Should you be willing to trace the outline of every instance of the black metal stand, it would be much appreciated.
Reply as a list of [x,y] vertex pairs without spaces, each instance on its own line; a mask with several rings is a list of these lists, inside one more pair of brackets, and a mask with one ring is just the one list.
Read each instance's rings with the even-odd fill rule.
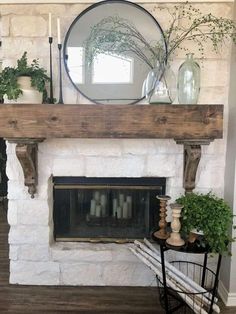
[[[207,266],[208,253],[211,253],[203,250],[201,251],[196,251],[192,248],[190,248],[186,245],[182,247],[173,247],[165,244],[165,240],[161,240],[152,235],[152,237],[160,246],[160,253],[162,268],[162,281],[161,283],[163,288],[162,297],[162,301],[165,309],[165,313],[168,314],[175,313],[180,307],[180,311],[182,306],[186,306],[182,300],[182,305],[181,304],[175,307],[171,307],[169,303],[170,299],[173,295],[173,289],[169,288],[166,282],[166,277],[165,256],[165,251],[170,250],[174,250],[186,254],[191,253],[204,254],[204,258],[203,263],[201,266],[202,273],[199,281],[202,287],[204,287],[207,280],[206,275],[209,270]],[[213,308],[214,300],[216,296],[217,292],[219,274],[222,256],[218,254],[218,259],[216,271],[215,273],[210,270],[215,276],[214,277],[213,283],[211,291],[212,296],[210,300],[209,307],[207,313],[212,314],[213,312]],[[194,262],[190,264],[195,264]],[[200,264],[196,264],[197,265],[200,266]],[[183,313],[185,313],[184,311],[183,309]]]
[[52,65],[52,49],[53,37],[49,37],[49,47],[50,53],[49,57],[50,67],[50,88],[49,103],[52,104],[54,103],[53,90],[53,82]]
[[61,56],[62,45],[60,44],[58,44],[59,58],[59,97],[58,104],[64,104],[62,92],[62,75]]

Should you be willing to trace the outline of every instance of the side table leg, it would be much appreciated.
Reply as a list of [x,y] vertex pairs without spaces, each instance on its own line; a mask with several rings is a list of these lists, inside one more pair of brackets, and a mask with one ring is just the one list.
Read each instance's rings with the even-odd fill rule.
[[205,281],[206,269],[207,263],[207,259],[208,253],[205,253],[204,255],[203,270],[202,277],[201,286],[204,287]]
[[212,306],[213,308],[214,299],[216,295],[218,283],[218,280],[220,268],[222,256],[219,254],[217,266],[215,278],[215,280],[212,293],[212,298],[210,307],[209,314],[213,313]]
[[163,276],[162,280],[163,282],[164,296],[165,310],[166,314],[169,314],[168,307],[168,296],[167,291],[166,278],[165,267],[164,250],[162,245],[160,245],[161,264],[162,266],[162,278]]

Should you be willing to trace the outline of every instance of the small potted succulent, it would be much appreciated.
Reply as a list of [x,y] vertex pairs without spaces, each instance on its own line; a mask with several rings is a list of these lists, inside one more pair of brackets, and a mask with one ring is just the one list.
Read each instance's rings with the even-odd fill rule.
[[46,70],[40,67],[38,60],[34,59],[30,65],[28,64],[27,57],[27,51],[22,56],[17,62],[17,67],[8,67],[4,68],[0,75],[0,96],[1,100],[4,99],[4,102],[30,103],[41,103],[47,99],[46,82],[49,81],[49,77],[46,74]]
[[223,199],[218,197],[211,193],[206,194],[194,193],[189,193],[177,199],[176,202],[184,206],[182,211],[181,226],[181,232],[184,237],[188,236],[190,232],[199,231],[205,236],[201,237],[200,246],[208,246],[210,251],[213,253],[218,253],[222,254],[229,251],[228,248],[229,243],[233,241],[231,234],[231,232],[233,221],[233,215],[230,207]]

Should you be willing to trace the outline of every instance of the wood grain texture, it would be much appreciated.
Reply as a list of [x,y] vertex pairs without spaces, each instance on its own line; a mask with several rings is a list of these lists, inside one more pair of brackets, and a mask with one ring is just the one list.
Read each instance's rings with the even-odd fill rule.
[[168,138],[179,139],[209,139],[222,138],[223,134],[223,105],[36,105],[14,104],[4,104],[0,106],[0,137],[11,138],[159,138],[164,139]]

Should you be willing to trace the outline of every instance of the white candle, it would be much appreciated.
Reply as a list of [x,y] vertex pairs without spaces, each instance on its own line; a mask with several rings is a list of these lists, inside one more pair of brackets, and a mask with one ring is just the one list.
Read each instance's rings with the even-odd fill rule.
[[49,28],[49,32],[48,33],[49,37],[52,37],[52,15],[53,14],[49,13],[49,21],[48,19],[49,26],[48,24]]
[[127,204],[128,202],[128,218],[132,218],[132,196],[127,196],[126,199]]
[[102,206],[98,205],[96,207],[96,217],[101,217],[101,207]]
[[130,205],[126,202],[124,202],[123,207],[123,218],[126,219],[128,218],[128,213],[129,215],[128,210],[128,205]]
[[124,199],[124,194],[119,194],[119,206],[123,207]]
[[61,35],[60,22],[60,18],[57,18],[57,30],[58,44],[61,44]]
[[98,204],[100,201],[100,192],[99,191],[95,191],[94,196],[94,198]]
[[117,216],[116,215],[117,209],[117,205],[118,203],[116,198],[114,198],[113,201],[113,217]]
[[122,218],[122,208],[121,207],[117,207],[117,218],[120,219]]
[[93,198],[91,201],[90,210],[90,215],[95,216],[96,208],[96,202]]

